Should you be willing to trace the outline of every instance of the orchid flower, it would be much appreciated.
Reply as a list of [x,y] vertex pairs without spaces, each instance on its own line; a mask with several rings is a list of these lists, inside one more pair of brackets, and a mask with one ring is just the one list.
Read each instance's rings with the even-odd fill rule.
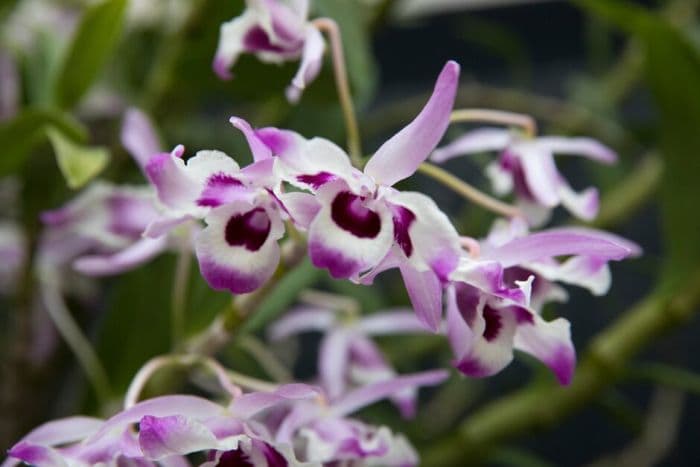
[[530,354],[543,362],[553,370],[561,384],[568,384],[572,377],[575,364],[575,353],[570,337],[569,322],[562,318],[546,322],[531,304],[532,285],[536,275],[531,274],[524,280],[514,280],[508,270],[527,271],[534,264],[552,264],[556,256],[571,255],[575,257],[594,258],[603,265],[612,260],[619,260],[638,253],[638,247],[630,242],[608,233],[579,228],[559,228],[519,237],[495,246],[483,244],[477,257],[462,256],[459,267],[450,275],[452,282],[447,289],[447,333],[456,358],[455,366],[468,376],[481,377],[493,375],[503,369],[512,360],[514,348]]
[[[300,384],[287,384],[270,391],[241,394],[237,392],[227,407],[199,397],[178,395],[160,397],[140,402],[105,421],[88,417],[73,417],[44,424],[31,432],[9,450],[9,457],[1,467],[9,467],[21,462],[44,466],[86,466],[98,464],[107,466],[138,465],[187,466],[186,454],[206,452],[209,458],[202,466],[227,465],[281,466],[292,465],[315,465],[336,460],[361,460],[374,457],[377,465],[410,465],[414,465],[417,459],[414,451],[403,437],[394,438],[386,428],[373,428],[345,416],[394,392],[422,385],[432,385],[443,381],[447,375],[442,371],[433,371],[404,377],[368,386],[349,394],[335,405],[324,404],[325,395],[316,387]],[[131,430],[134,423],[139,425],[138,433]]]
[[[512,284],[517,280],[526,280],[531,274],[535,277],[532,286],[531,306],[539,310],[548,300],[563,301],[567,300],[567,292],[554,282],[583,287],[596,296],[605,295],[610,288],[612,281],[610,270],[607,259],[595,256],[577,255],[560,262],[552,258],[545,258],[520,264],[503,270],[506,282]],[[521,219],[513,219],[509,221],[500,218],[493,225],[484,243],[484,249],[496,248],[517,238],[525,237],[528,233],[527,224]],[[630,251],[629,256],[634,257],[641,255],[641,249],[635,243],[613,234],[597,230],[579,227],[581,228],[566,228],[564,232],[577,233],[584,235],[592,235],[608,239],[625,247]]]
[[319,73],[325,48],[325,44],[321,32],[307,20],[309,7],[308,0],[247,0],[245,11],[239,16],[221,26],[219,41],[213,64],[214,71],[223,79],[230,79],[232,76],[229,70],[235,63],[242,53],[253,53],[263,62],[276,63],[301,59],[300,67],[287,90],[287,97],[292,102],[296,102],[300,97],[307,84],[314,80]]
[[244,133],[257,161],[272,157],[279,161],[279,175],[288,183],[312,192],[315,196],[308,201],[298,197],[300,217],[308,221],[309,254],[314,265],[328,270],[333,277],[360,281],[361,273],[377,272],[393,267],[399,267],[418,317],[429,329],[437,330],[440,321],[442,284],[456,265],[461,251],[458,235],[448,218],[428,196],[415,192],[399,192],[392,185],[412,175],[437,145],[447,127],[458,84],[459,64],[448,61],[438,78],[433,93],[424,108],[414,120],[380,147],[367,163],[363,171],[353,168],[348,155],[336,145],[322,138],[306,139],[290,131],[267,128],[254,130],[241,119],[233,118],[232,123]]
[[134,267],[144,262],[163,251],[168,243],[163,239],[141,238],[142,233],[146,227],[157,215],[151,191],[148,187],[137,187],[115,186],[105,182],[95,182],[75,198],[60,208],[42,213],[41,218],[46,227],[40,241],[39,262],[40,266],[54,268],[70,264],[79,272],[89,275],[115,274]]
[[[338,311],[308,307],[301,307],[290,312],[271,325],[269,333],[271,339],[278,340],[303,332],[314,331],[326,332],[319,349],[319,369],[320,383],[332,402],[346,393],[348,382],[355,386],[361,386],[380,381],[390,380],[396,377],[396,372],[385,359],[380,350],[371,338],[375,336],[411,333],[424,333],[425,329],[417,319],[413,311],[401,309],[374,313],[360,318],[347,316]],[[389,396],[405,418],[413,417],[416,409],[416,391],[412,389]]]
[[160,237],[179,224],[194,219],[204,219],[207,225],[197,236],[195,246],[201,272],[211,287],[236,293],[251,292],[260,286],[273,274],[280,260],[280,249],[277,241],[285,234],[283,220],[291,216],[275,192],[281,183],[274,175],[274,159],[259,161],[241,169],[233,159],[219,151],[200,151],[186,162],[182,158],[185,149],[178,145],[173,152],[157,154],[150,159],[146,167],[146,171],[157,192],[166,214],[146,229],[146,236]]
[[490,164],[486,171],[497,194],[505,195],[514,190],[520,208],[525,214],[530,224],[536,226],[544,224],[548,219],[553,208],[561,204],[575,216],[585,220],[591,220],[597,215],[599,204],[598,192],[594,187],[590,187],[581,192],[575,192],[557,169],[554,160],[554,154],[579,155],[601,163],[612,164],[618,159],[613,151],[599,142],[589,138],[542,137],[531,139],[526,139],[506,129],[484,128],[471,131],[444,147],[437,149],[431,157],[432,161],[440,163],[459,156],[485,152],[496,151],[500,153],[499,160]]

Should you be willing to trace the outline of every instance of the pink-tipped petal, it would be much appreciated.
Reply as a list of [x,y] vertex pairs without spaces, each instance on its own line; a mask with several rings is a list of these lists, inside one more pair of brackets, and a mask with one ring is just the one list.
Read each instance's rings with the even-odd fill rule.
[[541,137],[536,140],[536,144],[555,154],[583,156],[596,161],[607,164],[611,164],[617,162],[617,155],[612,149],[593,139],[582,137],[573,138],[559,137]]
[[458,84],[460,67],[456,62],[449,61],[444,67],[438,78],[432,95],[423,109],[414,120],[381,146],[368,162],[365,168],[365,173],[375,179],[377,183],[389,186],[412,175],[418,167],[430,154],[435,148],[441,139],[448,125],[453,106]]
[[341,328],[330,331],[324,338],[319,349],[319,364],[318,373],[322,386],[332,401],[336,399],[345,393],[346,385],[346,374],[349,357],[349,346],[353,338],[352,333],[346,329]]
[[292,310],[282,317],[271,324],[268,334],[269,338],[273,340],[280,340],[299,333],[311,331],[321,331],[329,329],[336,321],[336,314],[332,311],[325,309],[306,307],[300,307]]
[[534,322],[521,324],[516,331],[514,342],[515,348],[532,355],[547,365],[555,374],[561,385],[568,385],[572,379],[576,364],[576,356],[575,349],[571,340],[569,322],[562,318],[548,322],[533,314]]
[[161,237],[156,239],[144,238],[136,242],[130,246],[118,252],[111,255],[100,255],[84,256],[76,259],[73,265],[74,269],[83,274],[91,276],[105,276],[119,274],[134,268],[145,263],[164,251],[168,246],[167,237]]
[[152,123],[148,116],[140,110],[136,108],[129,108],[125,114],[122,126],[121,135],[121,140],[122,144],[132,156],[143,171],[152,155],[159,154],[162,150],[159,140]]
[[245,51],[244,38],[249,31],[256,25],[256,14],[251,10],[246,10],[242,15],[229,21],[221,25],[218,45],[213,62],[213,69],[218,76],[222,79],[227,80],[232,78],[232,74],[229,70],[236,62],[240,54]]
[[425,271],[419,271],[407,264],[399,266],[410,299],[415,310],[418,319],[429,331],[436,332],[439,330],[442,312],[442,284],[433,271],[429,270]]
[[290,102],[295,103],[300,99],[302,93],[308,84],[316,78],[320,70],[323,60],[323,56],[325,48],[325,43],[319,30],[309,25],[306,29],[306,35],[299,69],[293,79],[290,86],[287,91],[287,96]]
[[417,318],[415,313],[411,310],[403,308],[384,311],[371,314],[363,318],[358,324],[358,328],[368,335],[379,335],[425,333],[425,328]]
[[513,152],[518,153],[518,159],[521,165],[526,184],[526,188],[538,203],[544,206],[551,208],[555,206],[559,203],[559,197],[558,192],[560,181],[560,176],[556,168],[552,154],[545,151],[534,144],[530,143],[522,143],[513,148]]
[[590,187],[579,193],[575,192],[568,184],[562,183],[558,190],[561,203],[565,208],[575,216],[581,219],[589,221],[593,220],[597,215],[599,207],[599,196],[596,188]]
[[487,152],[503,150],[513,139],[511,132],[507,129],[495,128],[482,128],[468,132],[447,145],[437,149],[433,152],[430,158],[433,162],[440,163],[456,157]]
[[195,452],[218,448],[217,437],[205,426],[197,421],[181,415],[172,415],[164,417],[144,416],[139,422],[139,444],[144,455],[148,458],[154,460],[159,460],[174,455],[183,455]]

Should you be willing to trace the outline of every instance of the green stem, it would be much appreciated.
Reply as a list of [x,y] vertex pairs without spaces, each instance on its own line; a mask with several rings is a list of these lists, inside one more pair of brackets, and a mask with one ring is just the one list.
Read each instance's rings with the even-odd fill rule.
[[192,262],[189,238],[182,238],[180,243],[174,276],[171,300],[171,319],[172,349],[177,350],[183,341],[185,324],[184,326],[188,286]]
[[464,108],[466,109],[458,109],[452,112],[450,119],[451,123],[477,122],[482,123],[492,123],[506,126],[517,127],[522,129],[526,137],[533,138],[537,135],[537,126],[535,121],[532,117],[528,115],[505,111],[488,109]]
[[338,95],[346,127],[348,151],[355,166],[361,168],[363,164],[361,141],[356,115],[348,81],[346,65],[343,48],[342,38],[337,23],[329,18],[318,18],[311,23],[320,30],[327,33],[331,46],[335,78]]
[[534,430],[552,427],[614,384],[623,376],[626,363],[642,348],[663,332],[690,319],[700,301],[700,272],[672,293],[655,292],[629,310],[593,340],[579,366],[572,384],[567,387],[560,387],[553,383],[526,388],[489,404],[469,416],[453,436],[430,447],[423,457],[427,465],[464,465],[481,459],[496,446],[522,433],[530,433]]
[[59,287],[54,279],[42,278],[42,282],[39,287],[46,310],[60,334],[72,351],[94,389],[99,403],[102,407],[108,402],[112,393],[106,372],[91,344],[78,325],[74,320],[61,295]]
[[521,215],[520,211],[515,207],[500,201],[484,193],[443,169],[430,163],[424,162],[418,168],[418,172],[433,178],[462,196],[467,199],[485,208],[498,214],[508,217],[516,217]]

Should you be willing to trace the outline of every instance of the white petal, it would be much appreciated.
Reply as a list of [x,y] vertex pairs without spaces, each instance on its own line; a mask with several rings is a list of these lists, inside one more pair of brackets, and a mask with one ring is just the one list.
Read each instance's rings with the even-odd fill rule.
[[481,128],[466,133],[453,141],[449,144],[435,150],[430,159],[435,162],[440,163],[455,157],[492,151],[499,151],[505,148],[513,139],[513,135],[509,130],[500,128]]

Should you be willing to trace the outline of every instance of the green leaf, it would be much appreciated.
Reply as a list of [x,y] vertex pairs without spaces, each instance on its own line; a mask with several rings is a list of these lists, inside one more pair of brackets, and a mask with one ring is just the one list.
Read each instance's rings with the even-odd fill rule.
[[59,131],[52,128],[48,128],[47,133],[55,152],[58,165],[69,187],[73,189],[80,188],[102,171],[108,163],[110,156],[108,149],[101,147],[89,147],[74,143],[67,138]]
[[0,125],[0,140],[2,144],[2,154],[0,158],[0,177],[7,175],[20,167],[30,151],[46,137],[46,128],[50,126],[56,129],[67,139],[81,143],[87,139],[86,129],[77,121],[67,114],[53,110],[28,108],[11,120]]
[[697,235],[700,230],[700,218],[694,211],[693,203],[700,199],[700,184],[697,179],[700,172],[700,158],[697,153],[700,146],[700,87],[682,83],[700,83],[700,53],[686,35],[672,25],[663,17],[643,8],[616,1],[588,0],[579,0],[579,4],[614,23],[640,40],[644,46],[646,79],[652,93],[659,117],[658,126],[660,145],[665,164],[662,181],[661,200],[667,255],[663,280],[667,286],[682,280],[694,271],[700,263],[700,244],[697,240]]
[[315,5],[320,14],[331,18],[337,22],[342,36],[344,50],[346,57],[348,73],[355,101],[361,105],[368,102],[374,95],[377,83],[377,75],[376,66],[372,52],[368,19],[362,14],[367,7],[357,0],[316,0]]
[[112,52],[120,36],[127,4],[127,0],[105,0],[87,8],[67,50],[54,84],[54,101],[60,108],[70,108],[76,104],[89,88],[96,78]]

